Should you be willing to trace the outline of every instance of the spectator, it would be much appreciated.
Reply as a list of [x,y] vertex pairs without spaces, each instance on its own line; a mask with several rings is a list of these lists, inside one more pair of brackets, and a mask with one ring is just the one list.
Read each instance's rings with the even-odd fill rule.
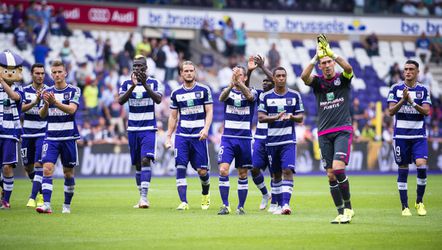
[[124,50],[119,53],[118,54],[116,60],[117,60],[118,68],[120,69],[119,74],[122,74],[122,69],[126,67],[126,68],[130,68],[132,64],[132,61],[128,51]]
[[35,63],[40,63],[44,65],[45,65],[45,61],[48,55],[51,50],[46,44],[46,41],[42,41],[42,42],[35,45],[33,50],[34,60],[35,58]]
[[146,56],[151,53],[151,48],[150,43],[147,37],[145,36],[143,36],[142,41],[137,44],[136,47],[136,55],[142,54],[140,55]]
[[419,16],[429,16],[430,14],[429,10],[428,9],[423,2],[419,2],[416,10],[416,15]]
[[365,38],[366,45],[366,49],[368,56],[378,56],[379,54],[379,48],[378,39],[377,35],[373,32],[371,35],[367,36],[366,40]]
[[374,141],[376,136],[376,134],[371,122],[367,122],[364,126],[361,132],[360,140],[363,141]]
[[71,50],[69,39],[65,39],[64,43],[63,41],[63,46],[60,50],[59,55],[63,63],[68,64],[71,62],[73,56],[75,56],[75,55],[72,49]]
[[442,142],[442,130],[440,130],[440,129],[437,122],[432,122],[432,124],[431,128],[429,132],[429,141],[434,142]]
[[27,26],[29,30],[33,30],[35,25],[37,24],[39,17],[40,19],[39,7],[37,3],[34,0],[30,2],[30,6],[26,9],[25,14],[26,26]]
[[119,135],[123,134],[125,130],[124,119],[125,115],[126,117],[125,110],[122,105],[119,104],[118,99],[119,97],[117,93],[116,95],[115,93],[113,102],[110,104],[108,108],[109,112],[110,125],[111,125],[113,130],[110,131],[114,131]]
[[120,85],[117,87],[121,87],[120,86],[124,81],[132,79],[131,78],[131,76],[129,68],[125,67],[123,68],[122,68],[118,83]]
[[23,4],[17,4],[19,5],[15,5],[14,8],[12,15],[12,29],[13,29],[19,26],[20,23],[24,22],[24,9]]
[[95,61],[102,61],[104,58],[104,45],[105,45],[101,37],[98,37],[96,40],[96,48],[95,53],[96,51]]
[[64,9],[60,7],[57,10],[51,19],[52,19],[51,24],[51,34],[58,35],[68,36],[68,37],[72,35],[72,31],[69,29],[65,18],[63,14]]
[[431,44],[430,47],[436,63],[438,64],[440,63],[440,59],[442,55],[442,38],[440,34],[439,29],[431,40]]
[[402,7],[402,13],[410,16],[414,16],[417,15],[417,10],[415,6],[416,5],[413,5],[410,1],[406,1]]
[[280,61],[281,57],[280,54],[276,48],[276,44],[274,43],[272,43],[271,48],[268,53],[268,62],[270,70],[272,70],[277,67],[280,66]]
[[22,22],[20,22],[19,27],[17,27],[14,31],[14,44],[19,50],[23,51],[27,49],[28,39],[28,33],[26,29],[25,24]]
[[440,3],[436,5],[434,9],[434,14],[439,17],[442,17],[442,2],[438,2]]
[[431,89],[431,85],[433,81],[433,76],[431,72],[430,71],[430,67],[427,65],[426,65],[423,71],[420,72],[419,78],[419,82],[428,88]]
[[353,100],[353,104],[350,109],[350,111],[352,118],[354,124],[355,122],[359,130],[365,125],[366,121],[367,115],[364,110],[360,105],[360,102],[358,98],[354,98]]
[[33,43],[36,44],[42,43],[43,41],[47,41],[47,39],[49,32],[49,27],[47,22],[46,24],[43,18],[38,18],[38,23],[34,25],[33,34]]
[[229,57],[233,55],[235,51],[234,51],[236,39],[236,35],[234,27],[233,20],[229,17],[228,17],[226,22],[223,27],[223,39],[225,43],[226,49],[225,47],[224,55],[227,57]]
[[124,51],[128,53],[130,59],[133,59],[135,56],[135,49],[132,43],[133,35],[133,33],[132,32],[129,36],[129,37],[124,46]]
[[3,4],[1,7],[0,14],[0,32],[9,33],[11,33],[12,32],[14,28],[12,25],[12,21],[14,6],[10,5],[9,8],[5,5],[7,4]]
[[77,85],[80,89],[83,94],[84,89],[86,85],[86,79],[93,74],[89,71],[87,66],[88,66],[87,62],[85,61],[80,61],[78,64],[78,69],[77,69],[75,74],[75,78]]
[[154,57],[154,60],[156,64],[155,78],[164,83],[166,71],[165,61],[166,63],[166,54],[162,48],[168,44],[168,42],[166,38],[164,38],[160,41],[160,45],[159,45],[157,50],[153,50],[156,51],[156,57]]
[[[212,26],[210,26],[209,22],[206,20],[204,20],[202,25],[201,28],[200,33],[201,39],[204,40],[205,39],[209,45],[213,50],[217,51],[216,39],[216,35],[214,31]],[[202,40],[203,43],[204,45],[204,43]]]
[[431,42],[429,38],[426,36],[425,32],[422,32],[420,36],[416,41],[416,55],[422,57],[423,54],[424,58],[422,61],[424,61],[426,65],[427,64],[429,63],[431,57],[431,53],[430,46]]
[[401,75],[399,73],[395,73],[392,77],[389,78],[389,85],[390,87],[395,84],[400,82],[402,79],[401,80]]
[[105,41],[104,48],[103,46],[103,51],[104,65],[106,69],[109,69],[115,66],[115,60],[112,51],[112,46],[111,42],[109,38],[108,37]]
[[83,126],[83,127],[79,129],[80,131],[80,139],[77,141],[79,145],[87,146],[91,146],[92,145],[93,137],[90,121],[84,121]]
[[382,138],[383,141],[388,143],[391,144],[393,143],[393,133],[394,131],[393,126],[389,126],[387,127],[383,127]]
[[245,24],[246,23],[242,22],[240,28],[239,27],[236,31],[236,54],[240,56],[241,57],[241,61],[244,61],[244,59],[246,48],[247,40],[247,36],[245,28]]
[[97,79],[93,78],[92,76],[88,76],[86,79],[86,86],[84,87],[84,91],[82,92],[85,105],[86,108],[92,121],[96,120],[99,115],[98,96],[99,92],[98,87],[98,83]]
[[176,52],[175,47],[173,43],[170,43],[168,46],[164,46],[163,49],[166,55],[166,60],[165,64],[166,68],[166,73],[165,80],[166,82],[175,78],[175,72],[178,67],[179,61],[178,53]]

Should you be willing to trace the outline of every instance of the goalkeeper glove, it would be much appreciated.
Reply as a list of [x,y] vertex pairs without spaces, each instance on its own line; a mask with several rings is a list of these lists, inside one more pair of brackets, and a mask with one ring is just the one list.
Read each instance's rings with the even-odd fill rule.
[[334,53],[330,47],[329,43],[325,35],[324,34],[320,34],[317,39],[318,41],[318,45],[320,45],[324,51],[326,55],[332,58],[332,59],[336,59],[338,57]]

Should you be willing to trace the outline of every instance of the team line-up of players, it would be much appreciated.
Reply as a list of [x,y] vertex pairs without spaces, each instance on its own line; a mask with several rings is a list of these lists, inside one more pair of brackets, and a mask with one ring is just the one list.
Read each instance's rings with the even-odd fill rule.
[[[229,201],[229,168],[234,159],[238,173],[238,202],[236,213],[240,215],[245,214],[244,206],[248,191],[248,171],[262,194],[260,209],[265,210],[270,200],[269,213],[291,215],[290,202],[294,184],[296,145],[295,124],[303,121],[304,109],[300,93],[286,87],[287,71],[281,66],[271,71],[264,67],[264,58],[258,55],[249,58],[247,68],[240,66],[234,67],[231,82],[221,93],[219,98],[224,104],[224,129],[218,156],[219,172],[219,190],[223,204],[217,214],[224,215],[231,213]],[[76,140],[80,137],[74,117],[80,101],[80,89],[65,82],[66,70],[62,62],[56,61],[51,64],[51,75],[55,83],[52,87],[45,86],[43,82],[45,73],[43,64],[34,64],[31,69],[33,82],[22,90],[15,84],[9,85],[2,80],[0,113],[2,121],[0,138],[2,157],[2,209],[8,209],[14,181],[13,169],[17,163],[17,145],[21,136],[21,155],[27,172],[33,184],[27,207],[35,207],[38,213],[52,213],[51,200],[54,165],[60,155],[65,178],[64,187],[65,199],[61,213],[70,213],[75,184],[74,168],[78,163]],[[330,192],[338,214],[331,224],[348,224],[354,215],[350,199],[349,181],[345,171],[351,150],[352,124],[350,112],[350,96],[353,71],[350,64],[332,51],[325,36],[321,34],[318,38],[317,50],[309,65],[303,71],[301,77],[305,84],[312,88],[318,104],[318,134],[323,166],[326,170],[330,187]],[[190,61],[185,61],[179,66],[183,84],[172,92],[166,144],[167,149],[174,146],[176,171],[176,185],[180,200],[177,210],[188,210],[186,171],[189,164],[198,172],[202,189],[201,209],[206,210],[210,207],[210,184],[207,139],[213,116],[213,103],[210,88],[195,81],[195,65]],[[392,86],[388,98],[390,114],[395,116],[395,158],[399,168],[397,181],[402,205],[402,216],[410,216],[407,194],[408,163],[416,162],[418,173],[416,209],[419,215],[427,214],[422,200],[426,184],[426,173],[427,145],[423,116],[428,115],[431,102],[428,89],[415,81],[420,68],[417,62],[410,60],[405,63],[404,72],[405,81]],[[155,158],[156,134],[155,105],[160,103],[163,95],[163,86],[157,79],[147,77],[147,65],[145,57],[137,56],[133,62],[132,78],[122,83],[119,92],[119,104],[129,104],[129,113],[127,129],[132,163],[136,168],[136,182],[141,197],[134,208],[149,208],[148,194],[151,178],[151,163]],[[268,76],[262,82],[262,92],[249,87],[250,74],[258,67]],[[267,189],[262,172],[268,167],[271,174],[271,193]],[[251,132],[255,106],[258,105],[258,124],[254,137]],[[321,76],[311,75],[316,63],[322,72]],[[344,70],[341,74],[334,71],[336,63]],[[23,129],[19,123],[20,112],[24,113]]]

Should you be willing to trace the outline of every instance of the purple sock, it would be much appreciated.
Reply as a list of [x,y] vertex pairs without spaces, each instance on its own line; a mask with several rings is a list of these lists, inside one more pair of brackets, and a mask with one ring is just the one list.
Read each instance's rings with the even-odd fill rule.
[[64,191],[65,199],[64,204],[68,204],[67,205],[71,204],[71,201],[74,194],[75,182],[75,181],[74,177],[70,178],[65,178],[64,187]]
[[423,202],[423,197],[424,195],[427,182],[427,166],[419,166],[421,167],[417,167],[417,196],[416,203],[420,203]]
[[11,195],[13,190],[14,184],[14,177],[12,176],[10,177],[3,177],[3,183],[4,193],[3,200],[9,203]]
[[38,193],[41,189],[42,184],[43,172],[43,168],[41,167],[36,167],[35,170],[35,175],[33,181],[32,189],[31,193],[30,198],[35,199]]
[[229,206],[228,198],[229,194],[230,183],[229,182],[229,176],[219,176],[219,188],[222,201],[225,206]]
[[402,210],[403,209],[408,207],[408,201],[407,188],[408,190],[407,181],[409,171],[408,168],[399,168],[398,171],[398,176],[397,181],[398,189],[400,194],[400,198],[402,206]]
[[282,190],[282,205],[290,205],[290,202],[293,190],[294,183],[293,180],[284,180],[283,179],[281,188]]
[[238,208],[244,208],[244,204],[246,200],[248,192],[248,179],[247,177],[243,179],[239,178],[238,179],[238,200],[239,198]]
[[186,174],[187,168],[184,166],[177,166],[176,181],[177,188],[180,200],[182,201],[180,202],[186,202],[187,204],[187,185]]
[[52,192],[53,188],[53,181],[52,176],[43,176],[42,183],[42,190],[43,198],[45,203],[50,203],[51,199]]
[[264,195],[268,194],[268,191],[265,184],[264,179],[264,175],[263,177],[262,173],[259,173],[259,175],[255,177],[253,177],[253,181],[259,190],[261,191],[262,195]]
[[282,191],[282,180],[276,183],[274,183],[275,195],[275,199],[278,205],[279,206],[283,206]]
[[30,173],[28,173],[28,178],[32,181],[33,181],[35,174],[36,174],[34,170]]
[[141,193],[141,171],[136,171],[135,174],[135,178],[137,187],[140,193]]
[[277,196],[275,191],[277,190],[275,189],[273,180],[272,179],[270,183],[271,189],[271,204],[277,204]]

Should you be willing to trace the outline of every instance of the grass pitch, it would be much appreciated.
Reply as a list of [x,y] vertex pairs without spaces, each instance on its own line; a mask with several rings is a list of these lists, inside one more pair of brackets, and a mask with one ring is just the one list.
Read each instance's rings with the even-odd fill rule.
[[[151,209],[135,209],[131,207],[139,200],[134,179],[78,179],[72,206],[72,214],[60,214],[63,200],[63,180],[59,179],[55,180],[52,207],[54,211],[53,215],[37,214],[34,209],[26,208],[27,198],[32,187],[28,180],[16,180],[11,204],[12,208],[8,211],[0,211],[0,249],[133,249],[137,248],[150,249],[441,249],[442,241],[442,175],[429,175],[427,188],[424,200],[428,213],[424,218],[416,215],[414,205],[416,182],[415,174],[409,175],[409,202],[413,216],[406,218],[402,217],[395,176],[354,176],[350,176],[350,181],[353,205],[356,215],[350,225],[333,225],[329,223],[336,215],[325,176],[302,176],[296,177],[293,197],[291,203],[293,213],[289,216],[277,216],[257,209],[262,196],[249,177],[249,194],[245,208],[247,215],[239,216],[233,213],[226,216],[218,216],[217,212],[221,203],[216,175],[211,180],[211,195],[212,205],[208,211],[201,211],[200,206],[200,184],[196,177],[188,178],[188,195],[190,210],[186,211],[174,210],[179,203],[174,178],[153,178],[149,195]],[[233,211],[237,203],[236,178],[231,178],[230,202]]]

